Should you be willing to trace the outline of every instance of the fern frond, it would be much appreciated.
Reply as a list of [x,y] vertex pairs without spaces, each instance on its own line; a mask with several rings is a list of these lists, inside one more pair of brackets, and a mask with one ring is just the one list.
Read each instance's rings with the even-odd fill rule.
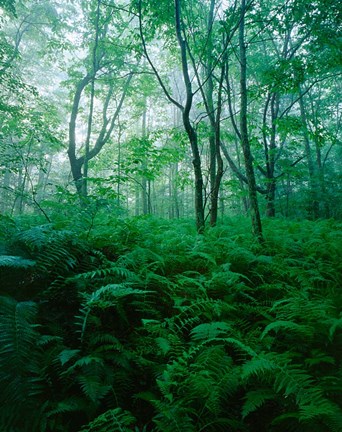
[[72,371],[77,368],[81,368],[85,366],[88,366],[94,364],[98,364],[103,365],[103,360],[101,357],[97,357],[93,355],[86,355],[88,356],[84,356],[77,360],[75,362],[72,366],[69,367],[65,373],[68,373]]
[[300,324],[290,321],[278,320],[267,325],[260,337],[262,340],[269,332],[274,331],[277,333],[280,331],[293,332],[293,333],[303,337],[303,338],[307,338],[312,337],[314,333],[314,329],[311,327],[306,325]]
[[189,319],[195,318],[194,323],[203,316],[210,319],[220,318],[222,315],[226,314],[235,310],[235,307],[230,305],[222,300],[217,300],[206,298],[200,298],[200,299],[192,301],[190,305],[181,306],[177,306],[178,309],[180,309],[180,313],[175,315],[171,318],[167,319],[167,323],[170,328],[178,329],[178,331],[182,331],[187,325]]
[[218,338],[216,339],[221,340],[226,343],[249,355],[250,356],[255,356],[256,354],[256,352],[248,345],[235,338]]
[[242,410],[242,418],[246,417],[250,414],[254,412],[263,405],[266,401],[274,399],[275,395],[274,391],[267,389],[261,389],[247,392],[245,397],[245,401]]
[[204,422],[202,420],[198,426],[197,432],[228,432],[226,431],[232,432],[236,431],[237,432],[248,432],[248,428],[243,422],[236,419],[227,418],[223,417],[218,417],[210,421]]
[[46,417],[50,418],[58,415],[67,413],[81,411],[85,409],[85,404],[84,399],[83,399],[76,397],[70,397],[61,401],[54,403],[46,413]]
[[103,279],[109,276],[119,276],[120,278],[133,280],[137,280],[138,277],[135,273],[124,267],[115,265],[113,262],[112,265],[84,273],[80,273],[72,277],[71,280],[84,279]]
[[87,425],[82,427],[82,429],[78,432],[122,432],[132,430],[136,421],[135,417],[128,411],[120,408],[116,408],[107,411],[96,418]]
[[211,322],[207,323],[200,324],[192,329],[190,333],[192,338],[194,341],[203,340],[211,340],[216,338],[219,336],[223,337],[223,335],[231,334],[233,330],[231,326],[225,322]]
[[24,231],[19,232],[15,239],[16,242],[21,244],[26,247],[30,251],[35,252],[41,250],[43,246],[49,242],[49,238],[53,230],[53,224],[45,224],[43,225],[36,226]]
[[339,318],[333,318],[329,320],[330,327],[329,330],[329,336],[330,340],[332,340],[337,330],[337,329],[342,328],[342,316]]
[[36,344],[39,337],[34,322],[36,318],[38,307],[36,303],[32,302],[17,302],[13,299],[8,297],[0,297],[0,344],[1,366],[8,368],[6,372],[13,371],[26,371],[28,367],[35,365],[31,361],[32,351],[36,351]]
[[276,393],[282,393],[285,398],[292,396],[298,406],[300,414],[300,419],[307,420],[322,416],[330,416],[336,414],[336,406],[325,397],[321,388],[315,384],[314,379],[307,372],[296,365],[290,364],[288,356],[272,353],[257,356],[244,364],[242,368],[242,379],[247,380],[253,375],[262,380],[273,381],[273,387]]
[[0,408],[0,418],[4,412],[6,417],[11,419],[13,425],[21,425],[22,430],[26,430],[23,425],[33,425],[36,419],[40,419],[42,406],[39,400],[45,389],[42,373],[42,352],[38,346],[40,336],[37,330],[36,317],[39,306],[33,302],[18,302],[8,297],[0,297]]
[[79,349],[65,349],[58,355],[58,359],[59,359],[62,366],[63,366],[76,355],[81,352],[80,351]]
[[162,401],[153,401],[153,405],[155,406],[157,413],[153,419],[153,421],[156,425],[157,431],[162,432],[196,432],[196,427],[192,418],[196,413],[192,410],[190,408],[184,407],[182,403],[170,403]]
[[0,255],[0,265],[1,271],[4,271],[4,268],[10,270],[16,271],[22,269],[26,270],[27,269],[32,267],[36,265],[36,261],[28,259],[23,258],[19,256]]
[[106,395],[111,390],[111,386],[103,384],[102,380],[95,370],[91,370],[92,373],[88,373],[84,375],[77,375],[77,379],[80,384],[82,390],[86,397],[90,399],[91,401],[96,403]]
[[110,284],[100,288],[93,293],[87,303],[88,306],[92,306],[96,304],[96,306],[102,305],[102,307],[108,306],[112,306],[114,302],[126,297],[139,295],[138,296],[145,295],[153,293],[152,291],[148,291],[134,288],[127,286],[123,284]]

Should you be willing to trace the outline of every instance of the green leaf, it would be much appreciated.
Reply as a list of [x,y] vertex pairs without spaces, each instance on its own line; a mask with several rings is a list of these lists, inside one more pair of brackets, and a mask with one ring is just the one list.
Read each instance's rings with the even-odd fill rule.
[[232,327],[228,324],[224,322],[213,322],[209,323],[200,324],[191,330],[191,336],[194,341],[203,340],[215,339],[217,337],[221,337],[228,334],[233,332]]
[[75,350],[69,349],[65,349],[60,353],[58,357],[60,361],[62,366],[63,366],[72,358],[80,352],[80,350],[78,349],[73,349]]

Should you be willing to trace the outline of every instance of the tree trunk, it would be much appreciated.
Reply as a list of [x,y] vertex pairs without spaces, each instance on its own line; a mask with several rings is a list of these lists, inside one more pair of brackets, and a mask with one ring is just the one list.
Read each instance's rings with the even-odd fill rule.
[[240,125],[241,143],[243,151],[244,161],[248,186],[253,233],[260,242],[263,242],[262,227],[257,196],[257,190],[252,158],[248,133],[247,116],[247,73],[246,50],[244,30],[245,15],[246,9],[246,4],[245,0],[241,0],[241,17],[239,31],[239,42],[240,64]]
[[188,68],[186,43],[182,36],[181,23],[182,22],[181,17],[180,0],[175,0],[175,16],[176,34],[181,52],[182,70],[186,91],[186,102],[182,112],[183,123],[190,142],[193,158],[192,162],[194,170],[195,182],[195,212],[197,232],[201,233],[204,231],[205,223],[204,211],[203,188],[203,179],[201,163],[201,158],[198,143],[198,137],[196,131],[191,124],[190,117],[190,113],[193,101],[193,97],[192,86]]
[[10,191],[11,178],[12,174],[11,174],[10,170],[6,169],[4,175],[2,185],[2,195],[0,211],[2,213],[6,213],[7,210],[9,206],[10,195],[9,191]]
[[311,218],[316,219],[319,217],[319,202],[317,196],[317,191],[318,189],[316,171],[313,159],[308,130],[306,115],[302,92],[299,86],[299,101],[301,117],[303,129],[303,134],[305,150],[306,157],[308,166],[309,182],[309,193],[310,197],[309,206],[309,213]]
[[225,67],[223,62],[221,73],[221,77],[218,91],[217,110],[216,114],[215,123],[211,126],[214,126],[214,133],[215,155],[215,160],[217,164],[217,171],[215,163],[215,176],[213,180],[215,182],[212,184],[211,197],[211,202],[210,225],[214,227],[217,223],[218,211],[218,206],[219,194],[221,182],[224,172],[224,167],[223,160],[221,154],[221,141],[220,124],[221,120],[222,100],[222,91],[223,81],[225,74]]
[[268,178],[267,188],[266,201],[267,199],[266,210],[266,216],[269,217],[275,217],[276,213],[275,208],[275,203],[276,185],[276,181],[274,177],[270,177],[272,178]]
[[[265,173],[267,182],[266,189],[266,215],[269,217],[275,217],[276,213],[275,206],[275,199],[277,183],[277,180],[275,176],[276,150],[276,121],[278,116],[280,99],[277,93],[269,94],[265,105],[263,119],[263,136],[266,165],[266,171]],[[267,112],[270,105],[271,111],[271,129],[269,143],[266,135],[267,123]]]

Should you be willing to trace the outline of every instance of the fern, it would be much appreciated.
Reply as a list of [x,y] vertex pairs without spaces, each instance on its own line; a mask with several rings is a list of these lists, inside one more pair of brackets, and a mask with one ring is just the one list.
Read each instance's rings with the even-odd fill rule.
[[157,408],[158,414],[154,417],[153,421],[156,426],[156,430],[160,432],[196,432],[196,424],[192,418],[196,415],[195,411],[183,406],[182,402],[169,404],[168,402],[153,401],[153,405]]
[[[17,302],[13,299],[8,297],[0,297],[0,385],[1,389],[0,400],[0,417],[4,415],[14,424],[21,424],[24,430],[35,415],[38,419],[41,415],[39,408],[40,403],[39,396],[44,392],[44,387],[41,372],[42,357],[37,343],[40,337],[37,331],[36,319],[38,307],[36,303],[32,302]],[[26,416],[20,417],[16,416],[19,411]]]
[[194,341],[214,339],[219,336],[223,336],[223,335],[228,333],[232,333],[233,331],[232,327],[228,324],[224,322],[213,322],[209,323],[200,324],[191,330],[191,336]]
[[86,405],[83,400],[77,397],[69,397],[65,399],[54,404],[47,410],[46,414],[46,418],[48,419],[63,414],[67,414],[73,412],[77,412],[86,409]]
[[86,426],[83,426],[80,432],[126,432],[127,430],[131,430],[136,420],[135,418],[129,411],[123,410],[120,408],[116,408],[107,411],[96,418],[92,421]]
[[88,398],[93,402],[98,402],[111,390],[111,386],[105,384],[99,379],[99,375],[101,376],[97,370],[97,369],[93,367],[90,374],[89,370],[85,375],[78,374],[77,379],[83,392],[86,396]]
[[289,321],[284,321],[278,320],[267,325],[260,337],[263,339],[269,332],[274,331],[277,333],[280,331],[292,332],[298,336],[300,336],[303,338],[307,338],[312,337],[314,333],[314,329],[311,327],[306,325],[302,325]]
[[269,400],[274,400],[275,394],[272,389],[264,388],[266,389],[253,390],[246,393],[245,400],[241,413],[242,413],[242,418],[246,417],[257,410]]
[[276,392],[282,394],[285,398],[292,396],[297,404],[299,411],[299,419],[304,420],[309,420],[318,417],[335,415],[337,411],[335,405],[326,399],[321,388],[315,384],[314,379],[307,372],[296,365],[290,363],[287,356],[271,353],[259,355],[244,364],[242,368],[242,378],[248,381],[253,375],[262,380],[269,380],[273,381],[273,387]]
[[98,215],[95,225],[84,234],[83,219],[77,222],[77,228],[58,229],[52,224],[18,231],[17,227],[11,228],[12,236],[4,235],[4,269],[9,269],[17,278],[5,277],[7,286],[21,300],[34,298],[36,302],[2,298],[0,317],[0,382],[1,388],[0,430],[15,432],[52,431],[57,432],[135,430],[208,432],[265,430],[281,432],[342,431],[340,409],[337,403],[341,391],[339,366],[341,337],[338,309],[341,300],[337,287],[340,282],[339,235],[330,233],[333,223],[266,222],[266,244],[260,247],[244,231],[244,222],[229,221],[229,226],[217,226],[199,237],[187,222],[159,221],[155,218],[118,221],[106,227],[105,216]]
[[34,266],[36,263],[34,260],[26,259],[19,256],[15,256],[4,255],[0,256],[0,265],[1,271],[5,271],[3,270],[6,269],[10,271],[17,271],[23,269],[25,270],[29,268]]

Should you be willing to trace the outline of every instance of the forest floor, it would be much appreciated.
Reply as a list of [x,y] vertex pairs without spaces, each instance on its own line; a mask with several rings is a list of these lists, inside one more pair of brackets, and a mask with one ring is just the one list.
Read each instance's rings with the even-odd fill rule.
[[119,220],[104,214],[93,218],[79,217],[70,222],[61,218],[50,224],[34,224],[30,218],[13,220],[2,215],[0,222],[0,429],[5,432],[73,432],[158,431],[163,432],[276,431],[321,432],[342,430],[341,397],[342,319],[341,315],[342,249],[342,223],[334,220],[310,221],[264,220],[265,244],[260,245],[251,237],[248,219],[232,218],[198,236],[191,222],[182,220],[165,221],[151,217]]

